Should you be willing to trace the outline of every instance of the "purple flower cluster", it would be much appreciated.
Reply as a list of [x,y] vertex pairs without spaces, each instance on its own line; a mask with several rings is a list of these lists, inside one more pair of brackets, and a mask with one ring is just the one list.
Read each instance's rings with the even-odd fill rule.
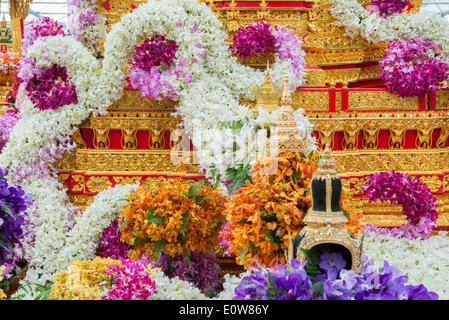
[[449,60],[442,57],[442,48],[429,40],[422,37],[417,37],[413,39],[400,39],[390,42],[384,56],[379,62],[380,71],[379,76],[385,83],[390,92],[396,92],[400,96],[420,96],[430,91],[434,91],[440,88],[443,81],[449,77]]
[[120,259],[120,261],[123,266],[113,265],[108,265],[109,271],[103,271],[111,276],[114,283],[107,294],[101,298],[104,300],[147,300],[152,294],[156,292],[156,283],[151,278],[151,272],[150,274],[151,267],[148,261],[143,257],[140,261]]
[[63,26],[58,24],[58,22],[48,17],[41,17],[41,18],[33,20],[27,24],[24,30],[24,36],[22,42],[22,48],[24,55],[26,55],[28,48],[31,47],[35,40],[39,38],[58,35],[66,35],[63,30]]
[[100,244],[95,255],[105,258],[109,257],[113,259],[127,258],[127,253],[130,248],[126,243],[120,241],[121,234],[118,228],[118,219],[114,220],[110,225],[103,233],[100,242]]
[[160,268],[167,276],[178,277],[182,280],[191,282],[195,286],[204,292],[216,293],[216,289],[220,283],[220,268],[218,265],[218,260],[214,252],[205,253],[198,251],[192,251],[190,254],[189,261],[182,255],[176,254],[174,258],[169,257],[167,253],[163,252],[158,263],[154,265]]
[[409,4],[409,0],[372,0],[370,4],[378,9],[378,11],[379,15],[385,18],[390,15],[396,13],[401,13],[405,7]]
[[95,1],[77,0],[69,0],[68,3],[70,10],[70,20],[69,27],[70,33],[76,38],[74,39],[80,40],[82,36],[82,32],[83,28],[92,24],[98,19],[98,15],[96,13],[96,5]]
[[[394,171],[388,172],[383,172],[371,175],[365,180],[365,192],[370,202],[379,201],[383,202],[387,200],[396,205],[402,205],[403,211],[406,216],[408,223],[400,228],[392,230],[392,235],[405,237],[409,239],[420,238],[428,238],[433,230],[436,226],[435,222],[438,216],[436,200],[426,184],[421,182],[418,178],[413,179],[407,174]],[[377,229],[370,226],[368,230],[374,231]]]
[[164,36],[158,35],[154,35],[151,39],[147,39],[140,45],[136,46],[132,61],[130,62],[132,66],[135,66],[145,71],[150,72],[151,68],[155,66],[159,66],[164,62],[167,66],[172,64],[178,47],[175,41],[171,40],[167,40]]
[[321,257],[320,268],[323,268],[324,273],[318,276],[312,281],[305,269],[306,262],[300,263],[296,260],[291,260],[291,270],[280,264],[277,269],[261,268],[250,268],[252,275],[244,277],[241,284],[236,287],[234,300],[370,300],[374,299],[387,300],[429,300],[438,299],[438,294],[429,291],[422,285],[415,286],[406,284],[408,277],[401,274],[399,269],[395,266],[391,266],[385,261],[382,273],[375,273],[372,261],[364,263],[361,274],[357,274],[350,270],[343,269],[346,264],[340,253],[323,253]]
[[294,35],[292,31],[284,29],[280,27],[276,27],[272,32],[275,39],[275,57],[282,60],[286,60],[288,59],[292,62],[293,72],[294,76],[300,76],[303,71],[305,67],[305,58],[304,60],[305,53],[301,47],[301,41]]
[[30,81],[26,85],[26,90],[30,99],[35,105],[35,107],[41,110],[56,109],[65,105],[78,103],[78,101],[75,86],[68,76],[65,67],[61,67],[54,64],[51,68],[45,68],[34,74]]
[[142,96],[155,99],[159,101],[166,98],[172,99],[177,96],[177,92],[170,83],[172,78],[183,78],[186,84],[192,83],[192,74],[182,71],[187,62],[181,58],[175,66],[174,61],[178,46],[175,41],[165,39],[165,37],[160,35],[156,35],[149,39],[145,40],[143,44],[136,46],[135,52],[131,61],[129,62],[131,66],[129,77],[132,87],[136,89],[140,90]]
[[23,81],[27,93],[30,99],[35,105],[35,107],[41,110],[56,109],[64,105],[78,103],[75,87],[73,83],[68,77],[66,68],[55,65],[49,68],[45,68],[37,67],[32,59],[27,56],[27,51],[32,45],[36,39],[40,39],[44,40],[50,36],[61,35],[66,36],[61,26],[54,20],[47,17],[43,17],[29,23],[26,27],[24,33],[23,46],[24,58],[19,62],[20,70],[18,76]]
[[235,55],[244,58],[252,56],[263,55],[274,51],[276,42],[275,38],[270,30],[271,26],[263,21],[260,21],[239,29],[236,33],[233,38],[233,43],[230,47],[230,51]]
[[10,133],[20,118],[20,116],[17,109],[11,109],[13,110],[8,110],[4,112],[4,113],[0,115],[0,152],[9,140],[9,137]]
[[15,248],[22,247],[21,240],[25,235],[22,228],[25,221],[26,211],[27,207],[32,204],[31,196],[25,193],[20,186],[7,184],[8,182],[5,177],[8,175],[8,169],[0,169],[0,265],[8,264],[12,264],[16,261]]

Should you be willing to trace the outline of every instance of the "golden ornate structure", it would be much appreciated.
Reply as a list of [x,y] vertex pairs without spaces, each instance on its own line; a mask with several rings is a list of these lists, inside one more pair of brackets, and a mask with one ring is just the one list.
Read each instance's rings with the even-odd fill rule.
[[[386,44],[372,45],[360,37],[352,38],[345,35],[344,28],[335,26],[327,0],[284,1],[268,0],[231,1],[217,0],[205,0],[208,6],[222,23],[230,42],[237,29],[262,19],[273,26],[284,25],[303,41],[307,65],[307,82],[290,95],[292,109],[303,108],[314,126],[313,131],[321,146],[327,145],[331,148],[336,170],[340,172],[342,184],[350,190],[352,206],[364,212],[364,222],[382,225],[398,225],[404,222],[400,207],[384,204],[369,204],[363,192],[364,178],[373,172],[395,170],[408,173],[426,183],[437,199],[439,216],[436,224],[449,227],[449,88],[419,97],[401,98],[379,86],[377,61],[383,54]],[[81,207],[86,206],[99,189],[125,181],[143,181],[160,177],[182,177],[191,182],[202,177],[193,161],[195,154],[194,149],[180,156],[192,159],[191,164],[170,162],[170,155],[181,141],[177,131],[181,122],[172,116],[177,104],[169,100],[157,101],[141,97],[138,91],[126,89],[122,98],[109,107],[107,116],[92,117],[83,123],[74,138],[78,146],[77,150],[58,163],[60,181],[68,186],[71,199]],[[109,26],[144,1],[112,0],[97,0],[98,12],[106,16]],[[267,106],[272,111],[278,99],[267,99],[273,91],[268,73],[266,81],[257,94],[257,101],[243,101],[252,108]],[[273,53],[267,55],[247,58],[242,63],[260,68],[274,61]],[[410,13],[418,11],[422,0],[413,0]],[[370,1],[362,0],[365,7]]]
[[339,177],[335,168],[335,162],[331,157],[329,147],[326,146],[324,157],[319,161],[317,171],[312,179],[311,186],[313,202],[311,208],[304,219],[306,225],[296,237],[297,245],[296,257],[301,261],[306,260],[306,256],[301,249],[312,250],[316,248],[330,245],[339,246],[349,253],[350,259],[350,268],[356,272],[360,272],[361,266],[361,253],[354,238],[344,226],[347,222],[347,218],[344,215],[339,206],[341,191],[341,182]]
[[294,110],[291,105],[292,101],[289,86],[288,87],[289,79],[288,74],[286,74],[284,78],[284,83],[281,101],[281,105],[278,109],[278,124],[274,131],[273,136],[267,141],[267,148],[271,151],[274,147],[277,154],[288,150],[301,153],[306,155],[305,138],[299,136],[294,116]]
[[265,72],[265,80],[262,86],[258,88],[252,88],[256,96],[256,103],[253,109],[257,114],[260,107],[265,111],[272,112],[278,109],[279,103],[278,93],[276,88],[272,82],[269,70],[269,62],[267,62],[267,68]]
[[13,41],[13,51],[17,52],[21,52],[22,44],[21,37],[22,39],[22,24],[24,20],[27,16],[29,11],[29,7],[32,0],[8,0],[9,6],[9,10],[11,21],[11,29]]

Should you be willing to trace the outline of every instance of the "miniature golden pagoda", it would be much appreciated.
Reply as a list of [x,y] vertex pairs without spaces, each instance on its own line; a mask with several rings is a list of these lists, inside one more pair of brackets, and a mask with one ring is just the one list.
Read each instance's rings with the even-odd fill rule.
[[255,113],[258,113],[260,107],[261,108],[271,113],[272,112],[278,109],[279,105],[279,99],[278,92],[275,86],[272,81],[269,69],[269,61],[267,61],[267,67],[265,73],[265,81],[263,85],[258,88],[253,89],[256,96],[256,103],[253,109]]
[[319,161],[318,168],[311,182],[312,200],[312,206],[304,220],[306,226],[296,237],[294,243],[293,256],[303,262],[306,258],[304,253],[301,249],[324,251],[340,252],[348,263],[346,268],[351,269],[355,272],[360,272],[361,266],[361,255],[355,239],[344,226],[347,220],[340,208],[340,201],[342,189],[342,185],[341,180],[335,168],[335,160],[331,157],[328,145],[326,147],[323,158]]
[[278,109],[278,124],[272,137],[267,142],[267,148],[272,151],[275,149],[279,153],[288,150],[295,152],[299,152],[305,155],[307,154],[307,150],[305,146],[305,140],[299,135],[294,116],[294,110],[291,105],[292,101],[291,95],[288,84],[289,80],[288,73],[284,77],[284,84],[281,99],[281,105]]

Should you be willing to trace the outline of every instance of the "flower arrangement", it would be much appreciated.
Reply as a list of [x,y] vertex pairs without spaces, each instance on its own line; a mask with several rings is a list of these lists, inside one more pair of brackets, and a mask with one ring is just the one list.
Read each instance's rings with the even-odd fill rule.
[[230,51],[234,54],[242,58],[250,57],[260,55],[264,55],[274,50],[275,38],[270,30],[271,26],[263,21],[259,21],[252,24],[238,29],[233,38],[233,42],[230,47]]
[[449,76],[449,58],[442,56],[442,48],[430,41],[422,37],[418,37],[411,39],[400,39],[390,42],[384,56],[379,62],[380,71],[379,76],[385,83],[390,92],[396,92],[400,96],[419,96],[431,91],[435,91],[441,88],[442,84]]
[[156,283],[156,292],[149,297],[149,300],[204,300],[208,298],[199,289],[189,282],[181,280],[177,277],[170,278],[166,276],[163,271],[157,269],[153,269],[152,274]]
[[407,174],[397,172],[393,170],[390,172],[383,172],[371,175],[365,181],[365,192],[370,202],[379,201],[383,202],[388,200],[393,204],[401,204],[408,223],[398,228],[389,231],[380,229],[374,226],[368,227],[372,231],[386,232],[396,236],[404,237],[408,239],[421,238],[428,238],[433,230],[436,226],[436,220],[438,216],[436,209],[437,206],[436,201],[428,187],[425,183],[420,182],[417,178],[413,179]]
[[178,179],[165,179],[160,182],[154,182],[140,186],[136,191],[127,196],[129,200],[120,213],[119,223],[122,235],[121,240],[132,246],[128,256],[133,259],[139,258],[145,253],[150,259],[158,261],[163,250],[173,258],[177,253],[187,256],[193,251],[209,252],[213,250],[218,243],[218,238],[217,234],[225,218],[223,214],[225,203],[227,199],[220,191],[204,185],[205,181],[201,181],[191,186]]
[[218,234],[220,241],[220,245],[224,252],[223,251],[223,256],[226,257],[232,256],[232,254],[230,251],[229,240],[230,242],[230,236],[232,235],[232,231],[231,224],[229,220],[226,220],[222,225],[220,232]]
[[252,275],[243,277],[240,285],[236,287],[234,300],[358,300],[375,300],[379,299],[390,300],[431,300],[438,299],[438,294],[430,292],[422,284],[417,286],[407,285],[408,277],[401,274],[400,270],[395,266],[390,265],[385,261],[382,273],[374,272],[372,261],[364,263],[361,274],[357,274],[350,270],[343,269],[346,264],[340,253],[324,253],[320,256],[319,266],[323,273],[313,278],[307,273],[306,262],[300,263],[296,260],[290,260],[290,267],[286,268],[282,265],[278,265],[276,269],[262,268],[251,268]]
[[[288,151],[274,159],[267,159],[263,162],[258,162],[251,170],[253,183],[247,181],[246,186],[237,190],[232,199],[226,206],[225,214],[230,222],[230,229],[228,233],[230,252],[236,255],[236,262],[246,267],[252,266],[257,262],[264,266],[271,266],[285,263],[284,251],[288,248],[290,242],[302,227],[302,220],[311,204],[311,194],[309,188],[310,182],[316,169],[315,163],[299,154]],[[270,175],[263,175],[261,170],[264,165],[269,165],[273,160],[278,162],[278,168],[276,174]]]
[[5,274],[9,273],[13,267],[16,261],[20,259],[22,255],[20,251],[22,247],[22,239],[26,236],[23,229],[23,225],[28,218],[26,211],[32,202],[31,196],[25,193],[20,186],[9,184],[6,178],[8,174],[8,169],[0,169],[0,265],[5,265],[6,269],[4,270]]
[[106,22],[104,17],[96,13],[97,7],[96,1],[92,0],[69,0],[68,4],[70,11],[68,26],[69,31],[72,36],[83,44],[94,56],[101,57],[101,50],[99,44],[106,36]]
[[[373,6],[377,9],[376,12],[378,12],[380,16],[384,18],[392,14],[397,13],[401,13],[405,7],[409,4],[409,0],[372,0],[371,2],[371,6]],[[368,12],[370,9],[367,8]]]
[[151,265],[145,259],[137,260],[126,260],[122,258],[120,260],[120,264],[109,265],[107,270],[103,271],[111,277],[113,284],[110,288],[107,294],[102,297],[103,300],[147,300],[156,290],[156,283],[151,277]]
[[49,67],[38,67],[32,59],[28,55],[28,51],[30,47],[36,40],[59,35],[65,36],[66,35],[61,26],[56,21],[46,17],[42,17],[27,24],[24,33],[23,47],[24,57],[20,63],[20,70],[18,75],[23,82],[30,100],[35,104],[35,107],[41,110],[55,109],[68,104],[74,104],[78,103],[75,87],[74,83],[69,78],[66,68],[54,64]]
[[10,109],[12,110],[7,110],[1,114],[0,115],[0,152],[6,144],[8,142],[10,133],[13,128],[16,124],[20,118],[20,116],[17,111],[17,109]]
[[356,213],[356,210],[349,205],[348,196],[348,190],[343,186],[340,201],[340,207],[342,211],[345,215],[348,220],[344,227],[356,238],[361,230],[363,230],[367,225],[360,223],[363,217],[363,213],[361,212]]
[[42,18],[32,20],[25,26],[23,39],[22,42],[22,50],[25,56],[29,49],[33,44],[36,40],[42,37],[46,37],[58,35],[67,35],[63,30],[63,26],[56,21],[48,17],[40,17]]
[[96,255],[105,258],[109,257],[113,259],[117,259],[126,258],[128,252],[130,248],[125,242],[120,241],[121,233],[118,229],[118,218],[112,222],[110,226],[104,230],[102,235],[99,246],[97,249]]
[[15,69],[13,73],[13,82],[10,90],[6,96],[6,101],[10,103],[13,106],[15,106],[16,100],[16,96],[17,98],[19,88],[22,82],[20,78],[18,77],[18,73],[17,68]]
[[421,283],[431,290],[438,293],[440,299],[449,300],[449,271],[446,267],[449,263],[449,238],[446,232],[441,231],[425,240],[419,238],[413,239],[409,239],[402,237],[395,237],[389,234],[370,233],[363,241],[363,251],[373,260],[376,269],[382,268],[384,259],[396,265],[409,277],[409,283],[416,285]]
[[[245,27],[238,29],[233,38],[233,42],[230,47],[230,51],[235,55],[243,59],[249,57],[273,53],[276,61],[272,67],[273,80],[275,84],[279,85],[286,70],[294,76],[290,80],[290,88],[294,89],[298,86],[303,83],[305,75],[303,71],[305,67],[305,61],[304,59],[305,53],[301,48],[301,41],[296,38],[291,31],[285,29],[280,26],[273,28],[268,24],[262,21],[258,21]],[[283,64],[282,61],[288,61],[291,65]]]
[[[0,288],[0,300],[2,300],[6,298],[7,298],[7,296],[3,290],[3,289]],[[0,283],[3,279],[3,274],[2,276],[4,269],[7,267],[5,266],[0,266]]]
[[22,79],[26,86],[26,90],[29,96],[30,100],[34,103],[36,108],[42,110],[56,109],[66,105],[79,103],[78,102],[75,86],[67,74],[66,68],[54,65],[50,68],[43,68],[39,73],[35,73],[33,77],[28,81]]
[[170,278],[177,277],[182,280],[190,282],[204,293],[215,294],[220,283],[220,274],[221,270],[218,264],[218,259],[214,252],[210,252],[192,251],[187,259],[181,254],[176,254],[173,258],[164,252],[162,253],[159,262],[155,265],[159,268]]
[[156,35],[149,39],[147,39],[141,44],[136,47],[133,58],[129,63],[131,65],[129,78],[133,88],[140,90],[142,96],[159,100],[166,98],[175,98],[177,93],[171,84],[177,78],[183,78],[186,84],[191,83],[191,74],[183,71],[185,60],[179,59],[174,66],[174,59],[176,54],[177,46],[175,41],[166,39],[166,36]]
[[13,52],[3,52],[5,53],[0,53],[0,72],[4,75],[13,75],[17,67],[18,62],[21,60],[21,56],[19,53]]
[[[428,39],[443,49],[443,53],[447,56],[449,55],[449,47],[445,36],[449,29],[449,22],[440,15],[427,12],[421,11],[412,15],[406,14],[394,14],[384,17],[378,14],[373,14],[372,8],[368,11],[356,0],[330,0],[330,12],[337,21],[333,24],[345,27],[346,32],[349,36],[354,37],[359,35],[370,42],[374,43],[378,43],[386,41],[393,41],[397,39],[413,39],[419,36]],[[384,1],[385,3],[389,2],[398,3],[397,1]]]
[[52,285],[49,297],[50,300],[101,300],[104,295],[108,292],[110,285],[111,277],[107,271],[114,266],[121,266],[121,262],[110,258],[101,258],[97,257],[92,260],[80,261],[82,260],[77,260],[68,266],[67,269],[60,272],[55,275],[55,280]]

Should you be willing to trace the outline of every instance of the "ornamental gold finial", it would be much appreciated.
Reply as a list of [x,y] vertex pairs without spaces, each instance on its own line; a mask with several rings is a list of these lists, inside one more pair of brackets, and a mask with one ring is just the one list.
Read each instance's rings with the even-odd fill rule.
[[0,23],[1,28],[7,28],[7,22],[4,14],[2,20]]
[[292,99],[289,87],[289,77],[288,73],[285,73],[284,78],[284,83],[282,95],[281,100],[281,105],[284,106],[291,106],[292,102]]
[[291,105],[291,95],[288,86],[288,73],[284,79],[284,85],[281,102],[281,105],[278,109],[278,123],[276,128],[275,128],[273,137],[268,140],[270,150],[275,146],[277,146],[278,153],[289,150],[295,152],[299,152],[306,156],[307,152],[305,145],[305,140],[298,134],[298,130],[296,124],[294,110]]
[[336,177],[338,176],[336,168],[336,164],[335,160],[331,156],[329,144],[327,144],[326,142],[324,151],[323,156],[318,163],[317,168],[315,175],[316,178],[328,176],[331,177]]
[[256,101],[255,112],[257,113],[260,106],[264,110],[265,110],[271,113],[272,112],[278,109],[279,105],[279,101],[278,92],[275,86],[272,81],[269,69],[269,61],[267,61],[267,68],[265,74],[265,79],[264,83],[261,87],[254,90],[256,97]]

